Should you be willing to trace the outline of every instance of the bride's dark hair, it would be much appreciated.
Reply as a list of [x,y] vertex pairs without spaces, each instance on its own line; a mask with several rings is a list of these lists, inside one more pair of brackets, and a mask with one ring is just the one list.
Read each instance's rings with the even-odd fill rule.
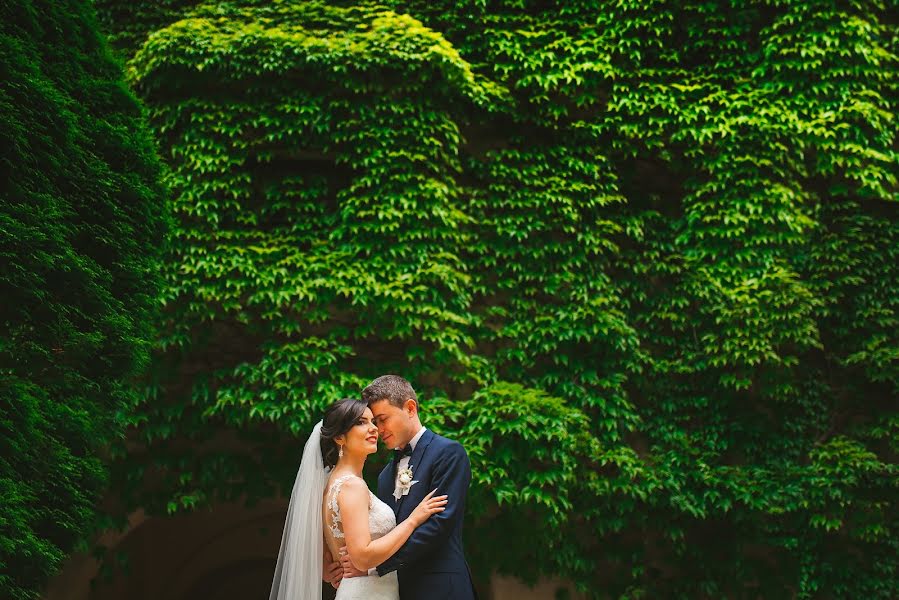
[[320,436],[320,445],[324,466],[333,468],[336,464],[338,457],[338,446],[334,439],[338,436],[347,433],[354,425],[368,407],[366,403],[356,399],[344,398],[333,403],[325,411]]

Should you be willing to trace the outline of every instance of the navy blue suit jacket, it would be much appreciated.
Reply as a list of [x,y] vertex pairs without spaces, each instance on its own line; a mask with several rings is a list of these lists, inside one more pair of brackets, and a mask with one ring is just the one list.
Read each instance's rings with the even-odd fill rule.
[[409,462],[415,482],[408,494],[396,500],[393,495],[395,485],[396,465],[392,459],[378,477],[378,497],[394,510],[398,523],[406,519],[426,495],[436,488],[436,495],[449,495],[445,511],[430,516],[424,524],[419,526],[400,549],[376,569],[381,576],[395,570],[398,574],[401,600],[473,600],[477,598],[463,553],[462,532],[466,498],[471,476],[470,462],[464,448],[458,443],[426,430],[416,444]]

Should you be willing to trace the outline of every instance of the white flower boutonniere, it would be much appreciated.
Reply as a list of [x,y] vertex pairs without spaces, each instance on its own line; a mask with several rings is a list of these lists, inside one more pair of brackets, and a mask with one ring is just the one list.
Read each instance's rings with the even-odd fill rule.
[[411,466],[398,471],[397,482],[393,496],[398,500],[403,496],[407,495],[412,486],[419,481],[413,480],[413,472]]

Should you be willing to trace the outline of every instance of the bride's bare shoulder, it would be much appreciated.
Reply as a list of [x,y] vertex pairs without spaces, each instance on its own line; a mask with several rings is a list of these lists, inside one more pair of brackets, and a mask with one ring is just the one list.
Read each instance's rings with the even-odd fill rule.
[[336,478],[328,484],[328,491],[335,496],[344,494],[355,495],[361,492],[368,492],[368,487],[364,479],[355,475],[347,475]]
[[366,508],[370,503],[370,492],[365,481],[361,478],[357,477],[353,477],[345,480],[337,494],[337,502],[342,512],[352,513],[358,509]]

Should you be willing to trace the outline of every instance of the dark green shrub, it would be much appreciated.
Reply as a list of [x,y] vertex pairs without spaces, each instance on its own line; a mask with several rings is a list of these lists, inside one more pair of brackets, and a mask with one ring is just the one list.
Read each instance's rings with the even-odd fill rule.
[[108,444],[122,436],[122,410],[134,401],[132,377],[146,366],[154,330],[150,322],[159,288],[158,257],[165,221],[159,163],[135,98],[123,83],[121,66],[112,58],[88,3],[75,1],[19,1],[0,4],[0,179],[3,183],[0,199],[0,597],[21,599],[37,597],[46,580],[91,528],[97,501],[107,482]]

